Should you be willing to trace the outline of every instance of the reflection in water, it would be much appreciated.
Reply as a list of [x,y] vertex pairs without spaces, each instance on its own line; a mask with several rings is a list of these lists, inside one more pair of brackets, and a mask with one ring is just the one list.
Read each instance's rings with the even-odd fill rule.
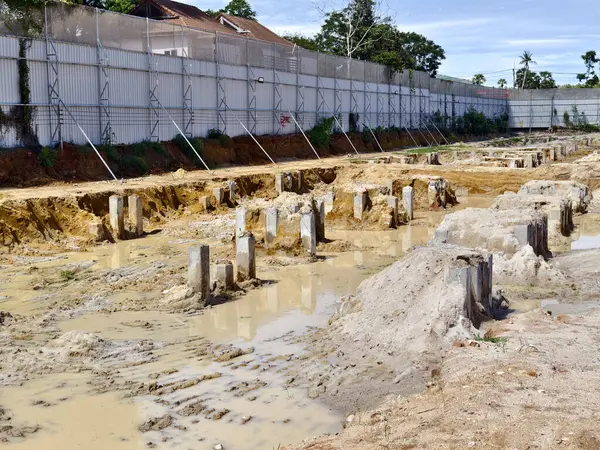
[[587,214],[576,217],[574,221],[576,225],[576,231],[572,237],[574,239],[571,244],[571,250],[581,250],[596,249],[600,248],[600,215],[596,214]]
[[336,303],[344,295],[355,294],[359,284],[375,270],[389,265],[415,246],[423,244],[433,236],[433,230],[424,226],[407,226],[399,229],[381,232],[329,232],[328,239],[344,239],[361,249],[331,257],[313,264],[272,268],[259,266],[260,278],[274,282],[260,289],[250,291],[241,299],[213,307],[198,316],[188,318],[190,336],[202,336],[215,341],[228,341],[239,339],[257,344],[257,334],[265,334],[261,328],[271,330],[266,334],[271,337],[276,336],[275,329],[282,334],[290,331],[301,332],[308,326],[323,326],[334,312]]

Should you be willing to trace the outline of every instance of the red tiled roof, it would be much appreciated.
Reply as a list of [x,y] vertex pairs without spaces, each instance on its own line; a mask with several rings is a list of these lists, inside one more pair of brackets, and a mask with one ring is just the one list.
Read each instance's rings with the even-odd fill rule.
[[218,17],[222,17],[242,29],[250,32],[246,34],[251,38],[276,43],[282,45],[292,46],[294,44],[284,39],[276,34],[266,27],[254,20],[223,14],[222,14]]
[[246,36],[250,38],[276,43],[282,45],[293,45],[256,21],[222,14],[222,16],[240,28],[249,32],[247,33],[239,33],[229,25],[222,24],[195,6],[171,0],[144,0],[129,13],[132,15],[146,17],[147,6],[154,7],[162,12],[162,17],[157,17],[151,14],[149,18],[159,19],[164,22],[211,32],[218,32],[241,36]]

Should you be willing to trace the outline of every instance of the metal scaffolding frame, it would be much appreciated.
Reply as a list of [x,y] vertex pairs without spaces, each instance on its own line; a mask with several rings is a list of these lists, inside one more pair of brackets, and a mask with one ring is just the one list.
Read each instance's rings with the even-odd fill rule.
[[354,80],[350,80],[350,100],[351,104],[350,107],[351,113],[352,113],[356,116],[358,113],[358,104],[356,92],[356,87],[354,84]]
[[[226,94],[223,77],[221,64],[220,64],[218,39],[219,33],[215,32],[215,54],[216,74],[217,90],[216,88],[217,106],[217,127],[221,132],[226,133],[227,127],[227,108]],[[223,123],[223,130],[220,129],[220,124]]]
[[159,128],[160,122],[160,108],[157,94],[159,79],[157,68],[157,63],[152,48],[150,37],[149,21],[146,17],[146,27],[148,63],[149,89],[149,96],[150,132],[150,141],[157,142],[160,140]]
[[[385,117],[384,106],[384,101],[380,91],[380,86],[378,82],[377,85],[377,108],[376,123],[377,121],[376,128],[383,125],[384,121],[383,122],[382,117],[384,118]],[[388,93],[388,99],[389,97],[389,91]]]
[[182,65],[183,101],[183,134],[188,138],[192,138],[192,130],[194,122],[193,101],[193,96],[191,70],[187,70],[192,66],[191,61],[188,65],[189,56],[185,43],[183,26],[181,30]]
[[98,18],[99,10],[96,10],[96,28],[97,54],[99,70],[98,74],[99,86],[99,120],[102,143],[108,145],[113,144],[113,135],[111,122],[110,105],[110,81],[108,73],[109,62],[108,59],[108,54],[101,42],[98,23]]
[[[389,124],[388,126],[391,128],[396,126],[396,121],[398,114],[396,107],[396,97],[399,93],[393,90],[391,82],[388,85],[388,94]],[[400,120],[398,123],[401,125]]]
[[305,98],[305,88],[300,71],[300,55],[298,50],[296,57],[297,61],[296,68],[296,116],[294,119],[295,123],[300,126],[301,130],[304,125]]
[[273,103],[274,125],[274,135],[280,135],[282,128],[281,118],[282,104],[283,99],[282,96],[282,92],[281,81],[277,71],[274,67],[273,72],[274,81],[273,84]]
[[[33,38],[35,49],[27,59],[32,68],[32,77],[42,75],[35,83],[47,82],[48,99],[35,88],[32,106],[39,107],[33,126],[41,128],[40,143],[56,145],[72,137],[75,123],[68,118],[66,107],[84,128],[93,127],[94,132],[88,134],[96,143],[124,143],[139,139],[163,140],[171,138],[171,126],[165,115],[166,110],[175,118],[185,137],[205,135],[207,129],[215,127],[233,136],[244,134],[232,117],[238,113],[252,133],[287,133],[281,114],[290,110],[301,127],[311,127],[315,116],[319,119],[332,114],[338,117],[334,127],[348,129],[348,114],[365,114],[357,120],[363,130],[363,120],[374,131],[380,126],[410,127],[411,138],[418,131],[428,143],[440,140],[452,110],[452,122],[472,105],[490,117],[501,113],[502,105],[488,88],[469,88],[459,83],[439,83],[416,71],[410,79],[405,74],[400,83],[388,74],[384,66],[301,50],[281,47],[271,42],[253,41],[248,52],[249,38],[168,25],[150,19],[122,16],[94,9],[58,4],[45,8],[46,57],[43,40]],[[556,103],[547,96],[541,101],[525,91],[510,112],[512,118],[521,111],[522,126],[533,128],[555,123],[552,114],[548,122],[548,109],[561,108],[565,100],[557,94]],[[584,113],[600,121],[600,100],[594,92]],[[124,83],[135,83],[137,96],[115,95],[124,87]],[[91,90],[89,79],[81,92],[78,85],[80,75],[93,73]],[[411,84],[410,93],[395,92],[397,84]],[[433,120],[431,113],[437,108],[444,112],[445,120]],[[75,100],[61,102],[61,93]],[[13,55],[0,55],[1,59],[16,59]],[[170,106],[159,108],[159,99]],[[357,102],[363,89],[364,102]],[[316,91],[316,106],[314,100],[312,89]],[[227,99],[235,106],[230,110]],[[333,100],[332,109],[325,105]],[[212,98],[206,100],[204,92]],[[10,136],[5,141],[16,140]]]
[[62,150],[63,146],[62,125],[63,122],[61,104],[59,76],[59,64],[57,48],[54,39],[54,30],[49,30],[48,12],[48,8],[44,8],[45,44],[46,49],[48,102],[50,114],[51,147],[59,146]]
[[[342,117],[342,103],[341,92],[339,82],[337,78],[335,78],[334,81],[334,114],[339,117]],[[342,119],[342,124],[343,122],[343,117]]]

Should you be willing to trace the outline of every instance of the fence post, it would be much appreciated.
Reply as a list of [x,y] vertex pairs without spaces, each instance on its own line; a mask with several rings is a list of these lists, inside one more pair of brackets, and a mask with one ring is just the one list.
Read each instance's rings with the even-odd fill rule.
[[183,120],[184,126],[183,130],[186,137],[191,138],[193,134],[192,131],[194,123],[193,102],[193,87],[191,72],[186,67],[186,63],[190,56],[185,43],[185,34],[184,27],[181,25],[181,38],[182,60],[182,73],[183,95]]

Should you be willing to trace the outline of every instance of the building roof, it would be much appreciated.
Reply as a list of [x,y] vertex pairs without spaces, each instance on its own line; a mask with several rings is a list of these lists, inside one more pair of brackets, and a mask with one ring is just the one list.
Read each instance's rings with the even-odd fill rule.
[[277,44],[291,46],[295,44],[279,36],[272,31],[255,20],[224,14],[220,14],[218,19],[224,26],[233,27],[238,33],[246,35],[251,38],[264,41],[272,42]]
[[136,16],[145,17],[191,28],[212,32],[217,32],[252,38],[284,45],[293,45],[256,21],[223,14],[216,20],[195,6],[171,0],[144,0],[128,14]]

